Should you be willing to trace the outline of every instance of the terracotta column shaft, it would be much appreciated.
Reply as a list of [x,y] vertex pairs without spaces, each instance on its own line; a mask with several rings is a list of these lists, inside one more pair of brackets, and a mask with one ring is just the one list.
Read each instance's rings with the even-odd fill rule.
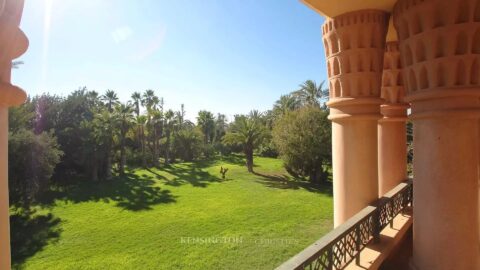
[[412,267],[418,270],[480,269],[479,220],[478,201],[479,197],[479,154],[480,82],[480,2],[471,0],[427,0],[421,1],[399,0],[394,8],[393,16],[400,40],[400,48],[408,94],[405,100],[411,102],[412,108],[411,118],[414,126],[414,195],[413,254]]
[[378,121],[378,156],[379,190],[379,197],[382,196],[400,183],[405,180],[407,176],[406,137],[406,125],[408,104],[405,104],[403,100],[404,96],[404,90],[401,71],[400,54],[397,41],[389,41],[386,45],[384,60],[381,97],[386,101],[381,106],[381,113],[384,117]]
[[24,91],[10,83],[11,78],[11,61],[24,53],[28,47],[28,40],[25,35],[19,28],[20,19],[23,8],[23,0],[0,0],[0,270],[8,270],[11,266],[10,243],[9,210],[8,171],[8,107],[19,105],[26,99],[26,95]]
[[363,10],[344,14],[326,20],[323,26],[323,32],[330,86],[330,100],[327,104],[330,108],[330,117],[332,123],[334,210],[334,223],[336,227],[377,199],[378,192],[377,151],[377,121],[381,118],[380,111],[380,92],[385,41],[388,22],[388,14],[382,11],[370,10]]

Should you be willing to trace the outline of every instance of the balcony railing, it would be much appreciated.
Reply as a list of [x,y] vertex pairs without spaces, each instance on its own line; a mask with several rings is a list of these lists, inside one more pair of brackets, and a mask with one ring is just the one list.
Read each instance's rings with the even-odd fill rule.
[[386,194],[376,202],[375,206],[367,206],[358,213],[307,248],[277,268],[277,270],[305,269],[312,270],[337,270],[342,269],[355,259],[358,264],[360,260],[360,252],[372,241],[379,241],[380,232],[388,225],[392,225],[393,219],[403,210],[412,204],[413,186],[412,179],[400,184]]

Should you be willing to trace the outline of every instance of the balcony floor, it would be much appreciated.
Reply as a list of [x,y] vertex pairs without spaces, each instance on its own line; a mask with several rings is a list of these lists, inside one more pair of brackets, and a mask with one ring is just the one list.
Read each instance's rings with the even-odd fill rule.
[[380,267],[379,270],[409,270],[409,261],[412,255],[412,249],[413,233],[411,227],[406,233],[405,237],[403,241],[390,256],[384,262]]

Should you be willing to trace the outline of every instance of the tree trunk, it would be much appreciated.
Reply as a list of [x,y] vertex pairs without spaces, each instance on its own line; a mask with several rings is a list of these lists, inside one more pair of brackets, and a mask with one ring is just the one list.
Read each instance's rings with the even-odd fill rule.
[[140,129],[141,131],[141,143],[142,159],[142,165],[145,169],[147,166],[145,151],[145,138],[144,129],[142,125]]
[[246,147],[244,151],[245,153],[246,160],[246,164],[248,171],[248,172],[253,173],[253,148],[249,147]]
[[312,170],[310,173],[309,178],[311,183],[317,183],[315,184],[319,183],[318,174],[316,170]]
[[106,167],[105,165],[106,170],[105,175],[107,180],[110,180],[112,177],[112,159],[110,151],[107,152],[106,163]]
[[153,145],[154,149],[153,154],[153,160],[154,166],[158,166],[159,165],[158,162],[159,155],[158,154],[158,145],[157,132],[156,125],[154,125],[153,128]]
[[121,148],[120,150],[121,154],[120,161],[120,165],[119,172],[122,177],[125,173],[124,169],[125,171],[126,157],[125,140],[125,134],[122,134],[121,143]]
[[166,136],[167,136],[165,148],[165,164],[168,165],[170,161],[170,135],[167,131]]
[[92,165],[92,181],[97,182],[99,181],[98,172],[98,164],[97,155],[96,151],[93,152]]

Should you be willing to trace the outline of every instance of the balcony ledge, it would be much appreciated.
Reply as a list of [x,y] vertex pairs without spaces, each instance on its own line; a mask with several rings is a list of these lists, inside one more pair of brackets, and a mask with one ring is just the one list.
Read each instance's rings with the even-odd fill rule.
[[380,234],[380,241],[377,243],[372,242],[365,247],[360,253],[360,259],[359,264],[354,260],[343,269],[348,270],[363,270],[367,269],[372,270],[379,269],[384,261],[393,254],[406,238],[408,232],[412,226],[413,220],[411,210],[411,208],[404,210],[404,213],[401,213],[394,218],[391,225],[383,229]]

